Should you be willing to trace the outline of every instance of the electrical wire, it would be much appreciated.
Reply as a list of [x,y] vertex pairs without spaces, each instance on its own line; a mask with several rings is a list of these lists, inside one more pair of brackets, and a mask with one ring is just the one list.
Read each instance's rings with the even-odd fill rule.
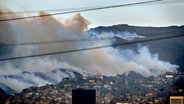
[[152,1],[147,1],[132,3],[126,4],[116,5],[108,6],[100,7],[85,9],[79,10],[69,11],[56,13],[46,14],[35,16],[20,17],[14,18],[5,19],[1,19],[0,22],[9,21],[15,20],[19,20],[33,18],[44,17],[53,15],[57,15],[66,14],[80,12],[91,11],[105,9],[115,8],[120,7],[131,6],[136,5],[147,4],[157,2],[164,1],[162,0],[150,0]]
[[[81,42],[96,41],[103,41],[113,39],[116,37],[118,37],[118,35],[114,35],[114,36],[98,37],[90,38],[73,39],[63,40],[46,41],[38,42],[28,42],[16,43],[12,43],[0,44],[1,48],[3,45],[3,47],[8,46],[8,47],[10,46],[14,46],[29,45],[34,45],[49,44],[64,43],[70,43]],[[179,33],[179,35],[181,31],[165,31],[163,32],[159,32],[159,34],[165,34],[170,33],[174,34]],[[150,32],[152,33],[145,33],[150,35],[147,37],[151,38],[154,37],[152,38],[156,37],[151,35],[154,34],[152,35],[157,34],[157,33]],[[138,34],[141,35],[146,35],[144,34]],[[167,35],[161,35],[164,36],[169,36]],[[130,37],[132,36],[127,36]]]
[[24,14],[33,13],[37,13],[42,11],[47,12],[57,12],[66,11],[79,10],[88,9],[101,7],[99,6],[94,6],[92,7],[86,7],[74,8],[70,8],[56,9],[47,9],[47,10],[45,9],[41,10],[36,10],[26,11],[22,11],[8,12],[1,12],[0,15],[4,15],[17,14]]
[[68,50],[66,51],[55,52],[40,54],[32,55],[22,56],[16,57],[4,58],[0,59],[0,61],[14,60],[19,59],[23,59],[27,58],[36,57],[46,56],[60,54],[69,53],[83,51],[98,49],[112,47],[127,45],[135,44],[139,43],[143,43],[155,41],[167,39],[182,37],[184,37],[184,34],[178,34],[180,35],[175,35],[161,36],[153,38],[147,39],[143,39],[134,41],[119,43],[107,45],[97,46],[87,48],[79,49]]
[[0,46],[12,46],[27,45],[35,45],[44,44],[48,44],[63,43],[68,43],[81,42],[92,41],[107,40],[115,38],[111,36],[108,37],[104,37],[94,38],[89,38],[77,39],[63,40],[49,41],[38,42],[34,42],[20,43],[14,43],[10,44],[12,43],[4,44],[0,44]]
[[[86,9],[99,8],[106,7],[104,6],[94,6],[92,7],[86,7],[74,8],[70,8],[56,9],[49,9],[45,10],[47,9],[41,10],[36,10],[28,11],[24,11],[10,12],[4,12],[0,13],[0,15],[15,14],[22,14],[33,13],[37,13],[41,11],[48,12],[56,12],[65,11],[80,10]],[[162,1],[163,0],[160,1],[155,3],[141,4],[143,5],[139,4],[139,6],[147,5],[151,5],[164,4],[179,3],[184,2],[183,0],[166,0]]]
[[[184,3],[184,0],[163,0],[165,1],[161,1],[159,2],[146,4],[147,5],[154,5],[167,4],[180,3]],[[141,4],[143,5],[137,5],[140,6],[144,6],[145,4]]]

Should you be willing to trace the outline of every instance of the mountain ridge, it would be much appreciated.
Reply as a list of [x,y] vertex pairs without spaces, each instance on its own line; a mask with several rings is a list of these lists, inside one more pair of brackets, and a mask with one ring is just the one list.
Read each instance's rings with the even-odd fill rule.
[[[148,46],[149,49],[151,53],[157,53],[160,59],[166,61],[167,61],[173,64],[179,65],[180,68],[177,70],[182,71],[184,71],[184,49],[184,37],[179,37],[181,38],[176,38],[160,40],[156,41],[142,43],[130,45],[122,46],[118,47],[119,49],[126,48],[131,48],[135,50],[137,50],[137,48],[139,45]],[[131,26],[127,24],[118,24],[120,25],[106,26],[101,26],[94,28],[92,28],[88,31],[92,33],[94,32],[97,34],[106,33],[111,32],[115,34],[125,31],[132,33],[137,33],[135,34],[143,36],[146,38],[150,38],[159,36],[164,35],[164,36],[171,35],[180,35],[184,34],[184,25],[178,26],[159,27],[141,26]],[[118,43],[120,42],[124,42],[124,40],[118,38],[116,42]]]

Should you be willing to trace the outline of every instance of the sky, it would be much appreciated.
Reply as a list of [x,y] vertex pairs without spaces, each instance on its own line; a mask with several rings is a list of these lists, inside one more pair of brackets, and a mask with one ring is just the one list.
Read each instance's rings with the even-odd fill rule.
[[[126,24],[140,26],[157,26],[157,27],[161,26],[180,25],[184,25],[184,12],[183,14],[184,6],[184,1],[183,3],[167,4],[151,5],[135,6],[127,7],[123,7],[93,11],[81,12],[81,15],[91,22],[91,23],[90,27],[105,26],[107,26],[119,24]],[[101,6],[117,5],[121,4],[132,3],[136,2],[149,1],[147,0],[0,0],[0,6],[8,8],[14,11],[21,11],[42,10],[56,9],[75,8],[86,7]],[[71,14],[60,15],[56,17],[62,18],[66,18],[74,15],[77,13],[73,13]]]

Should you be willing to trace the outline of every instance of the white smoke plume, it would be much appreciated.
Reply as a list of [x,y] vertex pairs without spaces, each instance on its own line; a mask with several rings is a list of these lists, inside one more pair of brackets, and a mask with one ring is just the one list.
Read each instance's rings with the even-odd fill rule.
[[126,40],[131,41],[135,39],[136,38],[146,38],[143,36],[138,35],[135,33],[131,33],[127,31],[121,32],[119,32],[115,34],[112,32],[103,32],[99,34],[99,33],[91,31],[88,32],[91,34],[93,34],[93,38],[95,36],[96,37],[103,38],[104,37],[108,37],[106,36],[111,37],[116,37]]
[[[110,76],[128,72],[133,71],[141,74],[145,76],[155,76],[161,73],[169,71],[174,71],[179,66],[173,65],[168,62],[163,61],[159,59],[158,54],[151,54],[147,46],[140,46],[137,53],[130,49],[121,49],[121,50],[112,47],[79,52],[68,53],[50,56],[10,61],[0,62],[0,73],[1,77],[0,82],[1,83],[13,89],[18,92],[25,88],[35,85],[39,86],[44,85],[47,83],[59,82],[66,76],[60,72],[49,74],[48,73],[56,69],[61,68],[71,69],[76,71],[80,73],[85,73],[96,74],[100,73],[104,75]],[[84,31],[87,30],[90,22],[83,17],[79,14],[76,14],[74,17],[66,19],[57,19],[51,16],[29,19],[15,21],[11,21],[5,22],[0,23],[0,42],[4,44],[9,43],[35,42],[51,41],[77,39],[90,38],[88,33]],[[85,42],[79,42],[63,43],[27,46],[21,46],[11,47],[7,48],[8,54],[3,54],[2,58],[3,57],[20,56],[36,54],[51,52],[55,52],[89,47],[96,46],[100,46],[106,44],[113,44],[114,40],[105,41]],[[118,34],[108,33],[103,33],[98,36],[116,36],[126,40],[130,41],[136,38],[146,38],[135,33],[123,32]],[[50,78],[52,78],[53,82],[43,78],[37,77],[33,74],[23,74],[22,79],[23,77],[24,81],[18,81],[18,79],[13,78],[3,77],[3,75],[18,75],[25,71],[33,73],[34,72],[41,72]],[[0,18],[11,18],[6,16],[0,15]],[[41,11],[40,16],[46,13]]]

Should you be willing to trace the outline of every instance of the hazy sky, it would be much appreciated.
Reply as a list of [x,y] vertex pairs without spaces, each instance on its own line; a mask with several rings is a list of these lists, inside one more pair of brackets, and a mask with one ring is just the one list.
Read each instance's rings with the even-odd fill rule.
[[[92,23],[90,27],[102,26],[106,25],[125,24],[136,25],[157,26],[178,25],[184,25],[184,11],[183,13],[184,7],[184,2],[182,3],[170,4],[150,5],[138,6],[124,7],[94,11],[82,12],[81,15],[85,17],[87,19]],[[122,4],[136,2],[145,1],[149,1],[147,0],[0,0],[0,6],[6,7],[15,11],[39,10],[50,9],[54,9],[75,8],[84,7],[99,6],[104,6]],[[73,15],[76,13],[72,13],[74,14],[61,15],[58,17],[65,18]]]

